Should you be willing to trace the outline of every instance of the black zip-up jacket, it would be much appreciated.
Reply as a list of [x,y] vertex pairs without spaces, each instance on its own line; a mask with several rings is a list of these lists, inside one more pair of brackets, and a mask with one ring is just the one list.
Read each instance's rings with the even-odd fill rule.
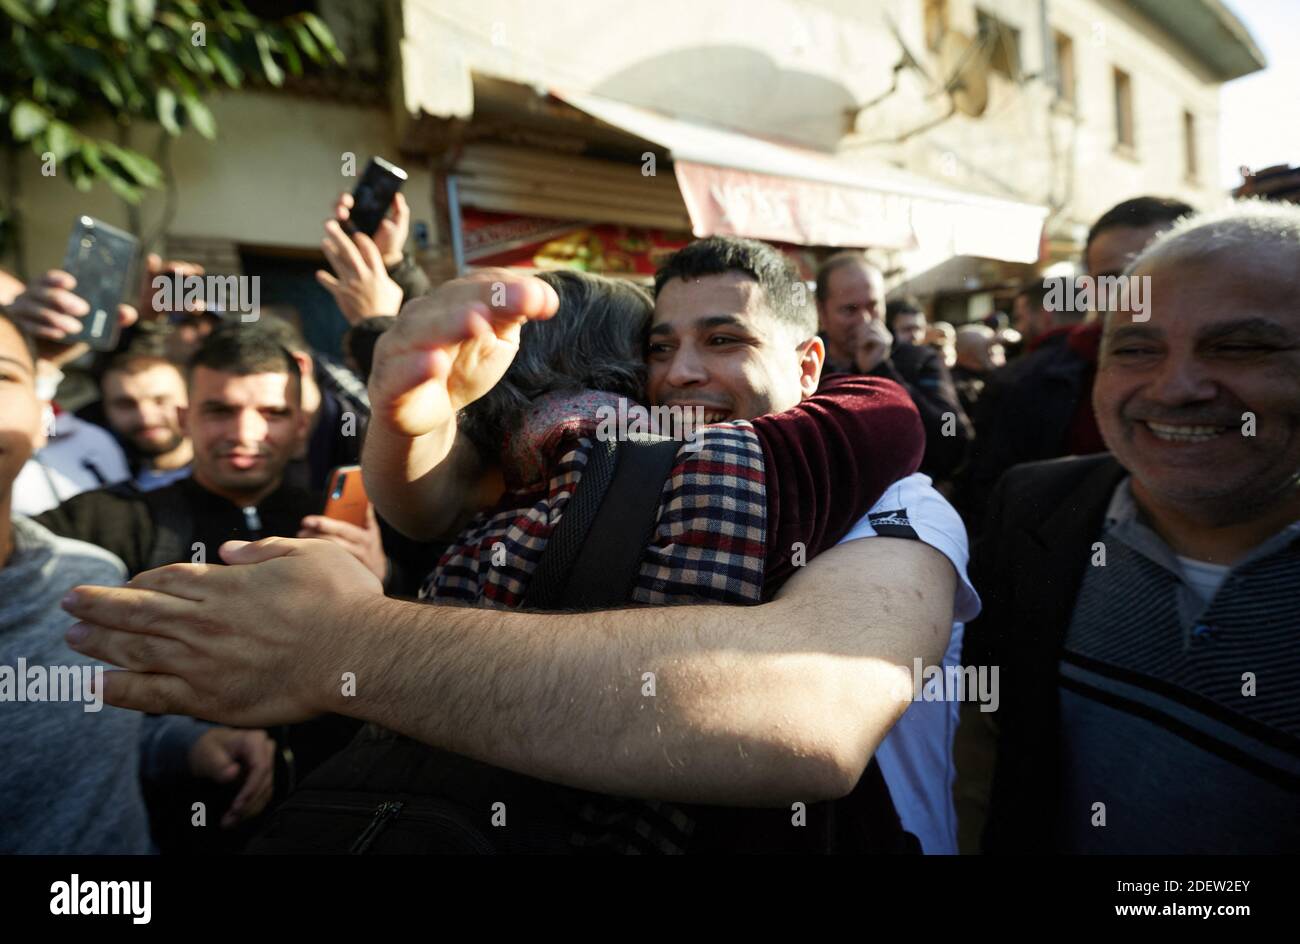
[[[83,493],[36,517],[37,522],[59,535],[92,543],[120,557],[131,576],[165,563],[193,562],[197,554],[194,543],[202,543],[204,561],[219,564],[218,547],[227,540],[253,541],[269,536],[294,537],[300,529],[303,516],[319,514],[324,506],[321,495],[284,484],[249,511],[205,489],[191,476],[149,493],[142,493],[128,483]],[[170,526],[177,526],[177,515],[167,513],[177,508],[188,513],[188,523],[176,537],[182,548],[163,555],[169,560],[155,560],[158,540],[163,530],[157,521],[164,518]]]
[[999,665],[1000,705],[996,715],[998,743],[989,814],[984,834],[984,852],[1051,853],[1057,850],[1055,829],[1060,792],[1059,665],[1075,605],[1092,553],[1092,546],[1102,533],[1106,510],[1117,486],[1127,473],[1109,453],[1020,465],[1004,474],[990,500],[985,525],[971,558],[970,575],[983,603],[982,614],[966,628],[963,665]]
[[[950,374],[939,352],[930,346],[895,343],[889,356],[868,375],[895,381],[907,390],[920,414],[926,435],[926,445],[919,471],[939,482],[949,479],[956,473],[964,460],[973,437],[973,427],[961,404]],[[855,367],[846,368],[827,362],[822,378],[844,373],[861,373]]]

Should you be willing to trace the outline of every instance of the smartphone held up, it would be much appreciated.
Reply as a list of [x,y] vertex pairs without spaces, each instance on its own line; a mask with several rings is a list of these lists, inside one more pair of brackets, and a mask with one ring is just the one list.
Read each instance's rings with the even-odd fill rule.
[[358,183],[352,194],[353,204],[344,228],[348,233],[361,232],[370,237],[374,236],[398,193],[407,179],[406,171],[379,157],[373,157],[366,166]]
[[84,342],[97,351],[111,351],[117,346],[119,335],[117,309],[126,297],[131,285],[138,253],[138,240],[132,235],[84,214],[75,221],[62,268],[76,279],[75,293],[88,303],[89,309],[80,332],[65,339],[68,344]]
[[364,487],[360,465],[349,465],[335,468],[330,474],[325,507],[322,516],[350,523],[360,528],[367,527],[367,515],[370,504]]

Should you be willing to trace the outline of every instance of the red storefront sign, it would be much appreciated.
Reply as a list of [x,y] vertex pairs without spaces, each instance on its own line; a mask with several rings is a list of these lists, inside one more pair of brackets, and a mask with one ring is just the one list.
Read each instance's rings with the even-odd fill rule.
[[[591,224],[485,211],[464,206],[461,220],[465,262],[472,267],[504,266],[543,269],[567,268],[614,276],[652,276],[668,256],[692,241],[690,234],[611,224]],[[816,263],[814,257],[800,246],[775,244],[792,259],[803,278],[811,279]]]

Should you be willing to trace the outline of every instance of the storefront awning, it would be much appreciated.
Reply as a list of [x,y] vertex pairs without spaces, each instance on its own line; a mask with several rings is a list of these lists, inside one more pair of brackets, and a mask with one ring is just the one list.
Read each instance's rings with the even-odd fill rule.
[[1046,208],[947,188],[893,168],[850,164],[833,156],[681,120],[635,106],[587,94],[552,90],[553,95],[596,119],[668,150],[695,236],[726,234],[805,245],[921,250],[928,256],[966,255],[1026,263],[1037,261]]

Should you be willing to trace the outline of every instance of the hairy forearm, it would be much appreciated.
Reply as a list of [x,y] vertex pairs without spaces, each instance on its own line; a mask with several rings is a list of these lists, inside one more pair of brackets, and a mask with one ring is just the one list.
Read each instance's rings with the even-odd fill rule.
[[[369,598],[365,614],[339,615],[341,633],[363,621],[377,630],[350,636],[345,660],[357,666],[357,696],[319,707],[364,718],[431,744],[526,774],[598,792],[689,802],[763,806],[827,799],[850,791],[875,748],[906,707],[898,689],[909,682],[912,657],[934,661],[942,653],[951,621],[951,567],[945,606],[919,608],[913,590],[861,579],[852,555],[842,555],[805,588],[758,607],[689,606],[575,614],[543,614],[451,608]],[[842,592],[852,571],[860,577],[851,594]]]

